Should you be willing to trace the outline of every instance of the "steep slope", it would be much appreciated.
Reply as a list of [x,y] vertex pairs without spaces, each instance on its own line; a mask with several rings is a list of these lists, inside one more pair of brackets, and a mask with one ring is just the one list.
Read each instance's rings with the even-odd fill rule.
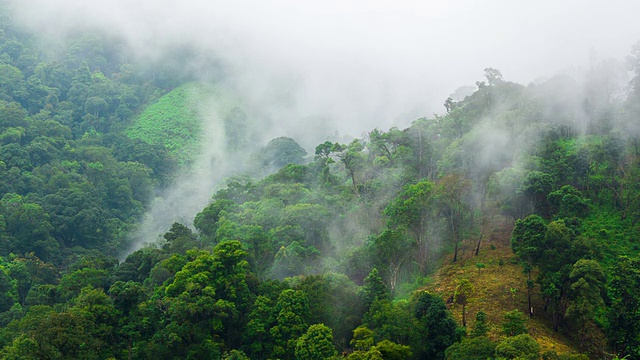
[[[513,223],[512,219],[497,215],[490,215],[485,218],[485,224],[482,229],[483,237],[478,256],[474,256],[478,238],[464,240],[457,262],[452,263],[452,254],[446,257],[442,265],[433,277],[433,281],[425,289],[450,300],[448,305],[458,323],[462,326],[462,306],[451,302],[458,282],[462,279],[469,279],[474,289],[466,307],[466,319],[468,331],[472,328],[477,312],[484,311],[487,315],[487,322],[490,330],[488,335],[493,341],[503,340],[502,325],[505,321],[503,317],[505,312],[515,309],[527,314],[527,277],[511,249],[510,240]],[[530,334],[541,346],[542,352],[551,351],[559,353],[578,352],[572,343],[561,334],[553,331],[551,321],[546,317],[537,285],[532,292],[534,316],[525,321]]]

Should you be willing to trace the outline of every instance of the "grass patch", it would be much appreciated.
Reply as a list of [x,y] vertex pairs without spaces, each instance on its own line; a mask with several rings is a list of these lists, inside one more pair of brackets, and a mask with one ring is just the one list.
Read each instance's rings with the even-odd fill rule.
[[[478,256],[471,252],[459,254],[457,263],[452,263],[452,255],[445,259],[443,265],[430,282],[424,287],[428,291],[439,294],[444,300],[448,299],[454,294],[455,288],[460,279],[467,278],[472,283],[473,289],[472,295],[468,297],[467,314],[467,323],[470,328],[473,324],[476,313],[481,310],[487,314],[487,323],[490,329],[488,336],[495,341],[503,340],[502,328],[504,312],[517,309],[527,314],[526,276],[520,263],[511,250],[510,239],[513,222],[497,217],[486,220],[483,232],[488,241],[483,243]],[[568,340],[560,334],[553,331],[550,320],[546,316],[537,286],[532,296],[537,301],[533,304],[535,316],[532,320],[527,317],[526,324],[530,334],[541,344],[542,352],[552,350],[560,353],[575,352],[574,348]],[[462,306],[451,304],[449,306],[455,319],[462,325]],[[475,239],[468,239],[469,244],[475,243]]]
[[234,107],[240,106],[239,102],[218,89],[214,87],[196,83],[187,83],[175,89],[161,97],[154,103],[146,107],[144,111],[137,116],[125,132],[130,138],[140,139],[150,144],[164,146],[182,164],[190,162],[198,151],[203,137],[203,119],[213,106],[218,115],[224,118]]

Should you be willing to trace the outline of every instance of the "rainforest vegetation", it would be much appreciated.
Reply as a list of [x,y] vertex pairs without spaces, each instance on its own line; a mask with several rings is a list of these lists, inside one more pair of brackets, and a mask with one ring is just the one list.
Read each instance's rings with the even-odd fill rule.
[[[231,154],[244,153],[256,139],[251,118],[243,111],[241,101],[168,66],[138,64],[123,55],[118,39],[87,31],[68,37],[65,44],[52,48],[33,35],[16,29],[5,14],[0,19],[0,358],[11,359],[570,359],[640,358],[640,71],[640,46],[632,49],[628,61],[633,79],[620,85],[627,71],[609,62],[596,63],[584,76],[561,75],[527,85],[507,81],[497,69],[487,68],[474,91],[465,97],[445,100],[446,113],[416,120],[408,128],[372,129],[362,137],[346,141],[331,139],[307,150],[289,137],[276,137],[246,156],[195,218],[170,224],[160,240],[150,235],[146,245],[124,256],[134,231],[153,202],[192,163],[203,131],[198,104],[216,94],[224,143]],[[482,273],[514,269],[521,282],[504,291],[513,301],[483,298]],[[558,351],[532,321],[569,345],[568,351]],[[489,258],[501,243],[510,247],[506,256],[485,263],[473,259]],[[455,273],[447,285],[437,274],[445,265]],[[473,271],[457,266],[464,261],[475,263]],[[488,236],[498,228],[504,236]]]

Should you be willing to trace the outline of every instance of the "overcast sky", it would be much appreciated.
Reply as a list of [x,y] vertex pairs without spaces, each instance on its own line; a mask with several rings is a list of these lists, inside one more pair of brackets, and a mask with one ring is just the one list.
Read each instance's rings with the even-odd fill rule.
[[[586,66],[592,58],[624,58],[634,43],[640,39],[640,2],[631,0],[587,1],[538,0],[534,1],[494,0],[421,1],[345,0],[304,1],[296,0],[173,1],[165,0],[9,0],[15,11],[15,19],[32,29],[45,32],[51,36],[62,35],[77,26],[90,24],[124,36],[140,55],[152,57],[162,53],[168,44],[190,43],[223,59],[232,74],[229,81],[237,83],[246,96],[265,107],[265,113],[282,117],[287,125],[305,117],[326,116],[338,130],[356,135],[374,127],[405,126],[415,117],[444,112],[441,103],[457,88],[483,79],[483,68],[490,67],[499,68],[506,79],[526,84],[540,77],[548,77],[562,71]],[[284,87],[293,94],[294,101],[275,106],[269,95]]]

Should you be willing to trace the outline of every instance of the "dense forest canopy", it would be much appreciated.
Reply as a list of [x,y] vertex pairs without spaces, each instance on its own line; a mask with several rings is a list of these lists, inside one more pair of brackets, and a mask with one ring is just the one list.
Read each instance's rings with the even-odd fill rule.
[[[595,62],[585,74],[561,75],[525,85],[506,80],[498,69],[484,68],[484,79],[463,96],[444,100],[445,114],[415,120],[408,128],[372,129],[357,139],[332,138],[305,150],[293,137],[277,136],[262,143],[253,125],[258,121],[237,97],[219,84],[218,63],[189,49],[177,49],[188,60],[196,59],[211,69],[206,82],[172,66],[142,64],[128,58],[119,40],[98,31],[73,34],[54,50],[35,35],[16,28],[5,11],[0,15],[0,356],[7,359],[212,359],[488,359],[533,359],[634,358],[640,356],[640,157],[640,44],[631,49],[627,69],[615,61]],[[506,303],[497,315],[489,307],[475,311],[485,301],[480,277],[487,264],[475,261],[476,272],[457,270],[453,291],[426,291],[441,266],[490,255],[498,243],[508,243],[513,252],[489,265],[494,269],[517,268],[523,279],[520,290],[509,288],[516,310]],[[176,221],[155,217],[165,227],[160,238],[143,230],[155,205],[164,201],[166,211],[191,201],[186,192],[166,192],[191,176],[193,188],[203,188],[206,197],[192,217]],[[529,326],[534,319],[571,344],[571,353],[558,353]],[[504,238],[488,236],[492,227],[507,232]],[[203,149],[211,151],[204,157],[196,155]]]

